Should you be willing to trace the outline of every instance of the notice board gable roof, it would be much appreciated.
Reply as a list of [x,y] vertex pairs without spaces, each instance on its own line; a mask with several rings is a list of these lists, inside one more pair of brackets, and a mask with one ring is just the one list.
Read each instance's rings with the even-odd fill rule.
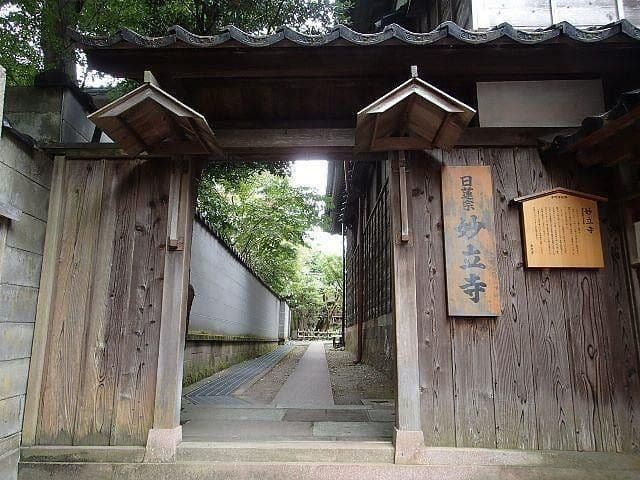
[[544,191],[512,199],[514,203],[522,203],[555,194],[564,194],[596,201],[599,202],[607,202],[608,198],[597,195],[561,187],[557,187]]
[[417,77],[410,79],[358,112],[356,131],[356,151],[422,150],[436,147],[448,149],[454,146],[463,130],[476,113],[474,109]]
[[143,152],[152,153],[195,153],[213,155],[222,158],[222,151],[218,144],[212,131],[203,115],[189,107],[154,85],[146,83],[88,116],[89,119],[114,140],[130,155],[137,155]]

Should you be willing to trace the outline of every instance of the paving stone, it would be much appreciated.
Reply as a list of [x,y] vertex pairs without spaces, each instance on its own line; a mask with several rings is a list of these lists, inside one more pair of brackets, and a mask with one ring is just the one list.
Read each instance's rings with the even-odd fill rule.
[[334,402],[323,341],[313,341],[310,345],[291,376],[287,380],[272,402],[274,406],[298,408],[302,407],[313,408],[333,406]]
[[326,409],[287,409],[283,419],[285,421],[297,421],[320,422],[365,422],[370,421],[366,411],[362,410],[348,410]]
[[320,437],[341,438],[377,438],[382,439],[391,437],[393,433],[393,424],[385,422],[316,422],[313,427],[313,434],[314,438]]
[[300,438],[312,438],[313,423],[309,422],[258,421],[252,420],[243,421],[233,420],[213,420],[207,421],[201,420],[186,423],[183,427],[183,440],[188,441],[202,440],[213,441],[219,440],[230,441],[249,441]]

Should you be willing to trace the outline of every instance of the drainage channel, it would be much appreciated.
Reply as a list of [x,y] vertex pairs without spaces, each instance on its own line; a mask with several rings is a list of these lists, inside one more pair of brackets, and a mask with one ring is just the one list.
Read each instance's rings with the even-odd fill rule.
[[293,349],[293,345],[282,345],[271,352],[254,359],[246,361],[231,367],[222,374],[185,395],[190,400],[194,403],[199,403],[198,398],[206,397],[229,396],[246,382],[259,375],[271,369]]

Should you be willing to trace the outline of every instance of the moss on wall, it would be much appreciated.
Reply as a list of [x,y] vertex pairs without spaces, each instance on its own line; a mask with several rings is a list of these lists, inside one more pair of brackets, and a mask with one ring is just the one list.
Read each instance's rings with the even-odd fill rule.
[[278,345],[277,340],[251,339],[236,337],[227,337],[223,340],[218,336],[203,334],[189,334],[185,348],[183,379],[183,387],[188,386],[240,362],[261,356],[274,350]]

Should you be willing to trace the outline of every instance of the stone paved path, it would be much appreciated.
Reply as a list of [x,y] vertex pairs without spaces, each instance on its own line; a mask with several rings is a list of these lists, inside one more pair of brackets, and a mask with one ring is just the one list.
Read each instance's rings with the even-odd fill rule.
[[[222,397],[229,397],[232,393],[251,380],[263,375],[274,366],[291,351],[293,345],[282,345],[271,352],[254,359],[246,361],[231,367],[218,376],[214,376],[211,380],[198,387],[184,396],[192,403],[195,404],[222,404],[226,403]],[[238,400],[229,403],[247,403]]]
[[313,341],[310,345],[291,376],[287,380],[272,402],[272,406],[279,407],[312,408],[326,408],[334,406],[333,395],[323,341]]
[[233,393],[267,371],[290,351],[291,346],[285,351],[283,347],[269,354],[233,367],[212,378],[186,395],[188,402],[184,402],[181,414],[184,440],[201,442],[288,441],[381,441],[388,441],[392,437],[395,410],[392,402],[357,405],[334,405],[324,345],[322,341],[311,343],[291,374],[270,405],[252,404],[236,397]]

